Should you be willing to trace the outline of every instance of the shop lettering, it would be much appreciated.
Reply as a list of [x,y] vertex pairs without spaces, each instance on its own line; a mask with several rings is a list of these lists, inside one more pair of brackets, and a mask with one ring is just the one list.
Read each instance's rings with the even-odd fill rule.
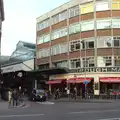
[[80,73],[85,72],[120,72],[120,67],[101,67],[97,68],[83,68],[75,69],[71,69],[70,72],[76,72]]

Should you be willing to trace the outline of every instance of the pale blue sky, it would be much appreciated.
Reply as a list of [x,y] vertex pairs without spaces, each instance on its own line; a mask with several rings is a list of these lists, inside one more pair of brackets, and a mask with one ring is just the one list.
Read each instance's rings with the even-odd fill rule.
[[5,16],[5,21],[3,22],[2,37],[2,55],[11,55],[11,54],[15,49],[16,45],[19,40],[30,42],[34,42],[35,44],[36,36],[36,18],[45,13],[51,10],[64,3],[70,1],[68,0],[4,0]]

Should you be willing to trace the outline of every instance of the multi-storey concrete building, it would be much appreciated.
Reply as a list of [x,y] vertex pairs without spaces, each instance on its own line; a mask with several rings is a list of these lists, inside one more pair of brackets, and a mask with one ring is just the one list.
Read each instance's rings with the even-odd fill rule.
[[[119,75],[120,70],[119,65],[120,67],[120,0],[72,0],[66,3],[47,13],[37,18],[36,28],[37,32],[37,37],[36,41],[37,47],[37,65],[39,69],[53,67],[65,67],[73,70],[76,69],[72,73],[59,75],[52,75],[49,79],[54,79],[54,83],[59,83],[58,80],[65,79],[70,83],[84,83],[85,80],[90,81],[94,81],[94,94],[99,96],[100,92],[100,88],[104,92],[108,90],[105,88],[112,89],[120,89],[120,84],[115,84],[120,82],[120,73]],[[108,84],[109,82],[114,84]]]

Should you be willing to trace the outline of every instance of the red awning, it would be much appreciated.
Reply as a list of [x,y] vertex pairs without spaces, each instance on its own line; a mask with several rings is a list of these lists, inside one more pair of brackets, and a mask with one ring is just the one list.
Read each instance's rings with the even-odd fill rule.
[[66,80],[64,79],[54,79],[56,80],[51,80],[47,81],[47,84],[58,84],[62,83],[62,81]]
[[105,82],[116,83],[120,83],[120,77],[101,77],[100,80],[101,82]]
[[72,78],[70,79],[66,82],[71,83],[84,83],[84,81],[88,81],[89,82],[93,79],[91,78]]

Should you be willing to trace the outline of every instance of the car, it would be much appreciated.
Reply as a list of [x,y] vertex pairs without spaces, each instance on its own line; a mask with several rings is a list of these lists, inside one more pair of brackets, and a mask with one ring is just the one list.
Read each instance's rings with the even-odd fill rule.
[[29,100],[32,101],[39,101],[43,102],[46,101],[46,92],[44,90],[40,89],[36,89],[32,90],[31,94],[30,92]]

